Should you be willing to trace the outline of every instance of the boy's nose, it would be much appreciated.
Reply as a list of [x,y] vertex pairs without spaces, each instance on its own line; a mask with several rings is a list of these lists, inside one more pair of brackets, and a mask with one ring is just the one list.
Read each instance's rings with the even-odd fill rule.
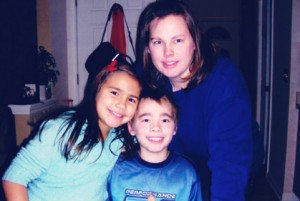
[[160,127],[159,123],[154,123],[152,126],[151,131],[158,132],[156,131],[160,131]]

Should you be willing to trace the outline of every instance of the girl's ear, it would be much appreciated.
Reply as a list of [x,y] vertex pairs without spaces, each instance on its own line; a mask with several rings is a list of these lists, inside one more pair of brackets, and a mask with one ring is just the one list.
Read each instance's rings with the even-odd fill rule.
[[133,131],[132,121],[129,121],[127,124],[128,129],[129,133],[133,136],[135,136],[134,129]]

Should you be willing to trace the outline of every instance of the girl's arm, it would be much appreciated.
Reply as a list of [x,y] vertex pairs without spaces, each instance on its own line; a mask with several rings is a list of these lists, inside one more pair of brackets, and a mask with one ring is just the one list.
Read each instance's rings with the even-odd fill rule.
[[11,162],[11,163],[4,173],[2,177],[2,183],[6,198],[9,201],[21,201],[25,200],[28,201],[28,196],[27,185],[34,180],[40,177],[42,174],[46,172],[51,162],[53,153],[54,153],[53,148],[54,141],[56,137],[55,133],[57,133],[56,128],[59,126],[54,127],[54,123],[49,122],[46,126],[41,135],[36,134],[28,143],[25,147],[21,147],[15,158]]
[[9,201],[28,201],[28,199],[27,188],[25,186],[15,183],[9,181],[3,180],[2,183],[5,194],[6,200]]

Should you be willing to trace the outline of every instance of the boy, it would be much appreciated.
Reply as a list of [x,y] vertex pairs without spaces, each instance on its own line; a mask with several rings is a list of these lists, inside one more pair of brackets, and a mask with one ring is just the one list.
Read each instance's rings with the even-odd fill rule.
[[192,165],[183,157],[169,151],[168,146],[176,132],[177,128],[178,111],[175,104],[169,96],[160,91],[155,91],[145,90],[142,94],[138,108],[134,117],[128,124],[128,130],[130,134],[136,138],[138,147],[130,158],[126,159],[120,159],[115,166],[109,178],[108,185],[108,192],[111,201],[121,201],[146,200],[150,201],[154,200],[165,201],[202,201],[201,197],[200,182],[197,174]]

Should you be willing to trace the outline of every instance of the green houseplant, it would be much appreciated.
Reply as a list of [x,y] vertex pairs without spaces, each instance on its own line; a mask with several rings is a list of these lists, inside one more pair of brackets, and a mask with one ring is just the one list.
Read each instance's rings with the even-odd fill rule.
[[39,85],[45,85],[46,87],[46,97],[49,98],[52,96],[52,89],[56,84],[58,80],[58,75],[59,77],[60,73],[56,68],[56,61],[53,55],[46,50],[43,46],[39,46],[38,52],[37,63],[37,67],[38,81]]

